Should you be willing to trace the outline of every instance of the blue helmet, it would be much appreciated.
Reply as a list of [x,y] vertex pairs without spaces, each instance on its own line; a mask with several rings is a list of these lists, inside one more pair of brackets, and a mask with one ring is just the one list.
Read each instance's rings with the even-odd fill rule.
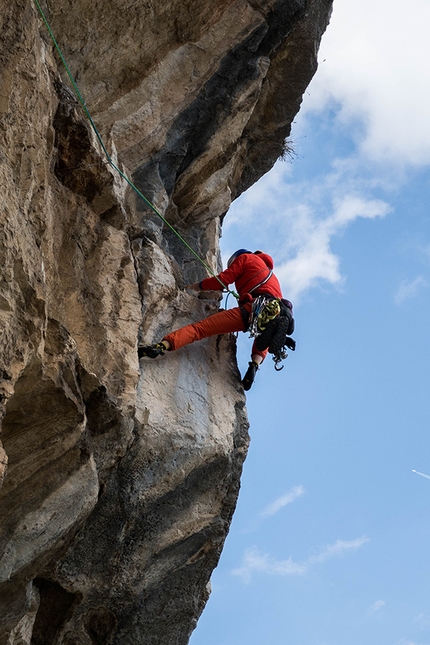
[[245,253],[252,254],[252,251],[250,251],[246,249],[240,249],[236,251],[235,251],[229,259],[227,263],[227,267],[231,267],[230,266],[235,259],[240,255]]

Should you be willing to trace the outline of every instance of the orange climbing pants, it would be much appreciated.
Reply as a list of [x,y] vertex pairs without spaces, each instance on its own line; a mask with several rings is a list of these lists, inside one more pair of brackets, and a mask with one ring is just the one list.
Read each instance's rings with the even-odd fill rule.
[[[245,326],[239,306],[231,309],[218,312],[198,322],[187,325],[173,332],[166,335],[162,340],[167,340],[170,344],[172,350],[176,350],[184,346],[194,342],[211,336],[233,332],[245,331]],[[268,350],[261,351],[256,348],[254,340],[251,355],[258,355],[265,359]],[[242,306],[250,313],[252,306],[250,302]]]

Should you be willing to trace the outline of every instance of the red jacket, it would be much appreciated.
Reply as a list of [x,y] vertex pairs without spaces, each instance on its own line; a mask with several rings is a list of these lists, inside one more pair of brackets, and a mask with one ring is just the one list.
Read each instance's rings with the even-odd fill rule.
[[[268,276],[274,265],[273,260],[270,256],[264,253],[241,253],[232,263],[229,268],[217,275],[225,286],[235,283],[236,289],[241,299]],[[268,281],[259,288],[252,292],[252,297],[264,294],[268,294],[278,298],[282,298],[281,288],[278,279],[273,273]],[[215,277],[211,277],[201,281],[200,286],[202,290],[220,290],[223,288]]]

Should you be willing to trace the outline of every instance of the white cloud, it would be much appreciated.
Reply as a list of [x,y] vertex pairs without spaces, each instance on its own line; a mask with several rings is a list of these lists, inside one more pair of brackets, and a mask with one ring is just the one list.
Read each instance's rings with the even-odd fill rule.
[[270,504],[264,508],[261,514],[263,516],[271,516],[275,514],[284,507],[294,501],[305,493],[305,488],[301,485],[299,485],[294,487],[284,495],[280,497]]
[[354,0],[343,0],[335,6],[329,27],[323,38],[319,57],[320,63],[319,70],[309,88],[304,105],[305,110],[320,110],[329,105],[339,107],[338,120],[340,126],[350,126],[356,119],[361,122],[364,135],[360,143],[361,152],[368,158],[386,163],[419,165],[430,163],[430,67],[423,63],[430,57],[430,42],[428,38],[428,25],[430,21],[430,3],[426,0],[410,0],[406,13],[402,3],[389,0],[363,0],[358,3]]
[[242,578],[244,582],[250,582],[252,573],[257,572],[272,575],[288,576],[295,575],[300,575],[305,573],[307,566],[293,562],[291,558],[284,560],[277,560],[266,554],[261,553],[257,548],[253,548],[247,549],[244,555],[242,567],[232,571],[233,574]]
[[[276,261],[275,270],[286,296],[296,304],[302,293],[309,289],[326,283],[340,287],[343,283],[339,258],[331,249],[332,240],[358,218],[373,219],[386,216],[390,209],[387,203],[378,199],[370,199],[365,196],[362,181],[353,175],[354,169],[350,163],[339,163],[333,171],[313,182],[291,183],[289,179],[289,171],[284,163],[278,163],[273,170],[245,193],[232,207],[225,223],[226,231],[235,226],[239,227],[243,246],[252,250],[256,248],[269,249]],[[234,249],[229,249],[226,255],[230,255]]]
[[416,297],[424,289],[428,288],[428,281],[421,275],[412,280],[403,280],[400,284],[395,295],[394,299],[396,304],[399,305],[403,304],[404,301]]
[[308,564],[319,563],[324,562],[328,559],[336,556],[340,556],[349,551],[353,551],[359,548],[370,540],[364,536],[362,537],[351,541],[337,540],[335,544],[326,546],[318,555],[312,556],[307,560]]
[[375,603],[374,602],[370,608],[369,607],[368,613],[371,614],[375,613],[385,606],[385,601],[381,600],[377,600]]
[[323,219],[318,219],[314,211],[303,206],[298,213],[297,219],[291,223],[294,243],[294,257],[277,266],[276,273],[280,280],[286,293],[294,303],[303,292],[313,287],[318,286],[324,281],[334,285],[341,286],[343,280],[340,269],[340,259],[332,252],[330,245],[333,237],[340,234],[348,224],[357,218],[372,218],[385,216],[389,210],[388,204],[380,200],[367,200],[361,197],[353,195],[347,195],[335,201],[333,205],[333,212]]
[[317,563],[322,563],[330,558],[342,556],[347,552],[356,550],[369,541],[367,537],[363,537],[350,541],[337,540],[335,544],[326,546],[318,555],[312,556],[302,563],[297,563],[293,561],[291,557],[286,560],[277,560],[269,555],[262,553],[255,547],[250,548],[245,552],[241,568],[233,569],[232,573],[242,578],[245,583],[249,583],[254,572],[262,573],[270,575],[288,576],[295,575],[303,575],[308,571],[310,567]]

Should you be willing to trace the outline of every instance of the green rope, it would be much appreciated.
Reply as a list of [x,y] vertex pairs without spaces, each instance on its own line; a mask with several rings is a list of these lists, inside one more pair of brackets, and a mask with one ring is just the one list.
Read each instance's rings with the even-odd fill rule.
[[163,216],[158,210],[141,192],[135,185],[121,170],[113,161],[107,149],[95,124],[83,98],[61,50],[46,17],[38,0],[34,0],[39,13],[42,18],[65,69],[79,101],[87,117],[110,166],[120,175],[147,205],[180,240],[185,246],[199,261],[213,277],[215,277],[221,285],[228,293],[233,295],[237,299],[239,299],[238,294],[227,287],[214,272],[194,250],[180,234]]

